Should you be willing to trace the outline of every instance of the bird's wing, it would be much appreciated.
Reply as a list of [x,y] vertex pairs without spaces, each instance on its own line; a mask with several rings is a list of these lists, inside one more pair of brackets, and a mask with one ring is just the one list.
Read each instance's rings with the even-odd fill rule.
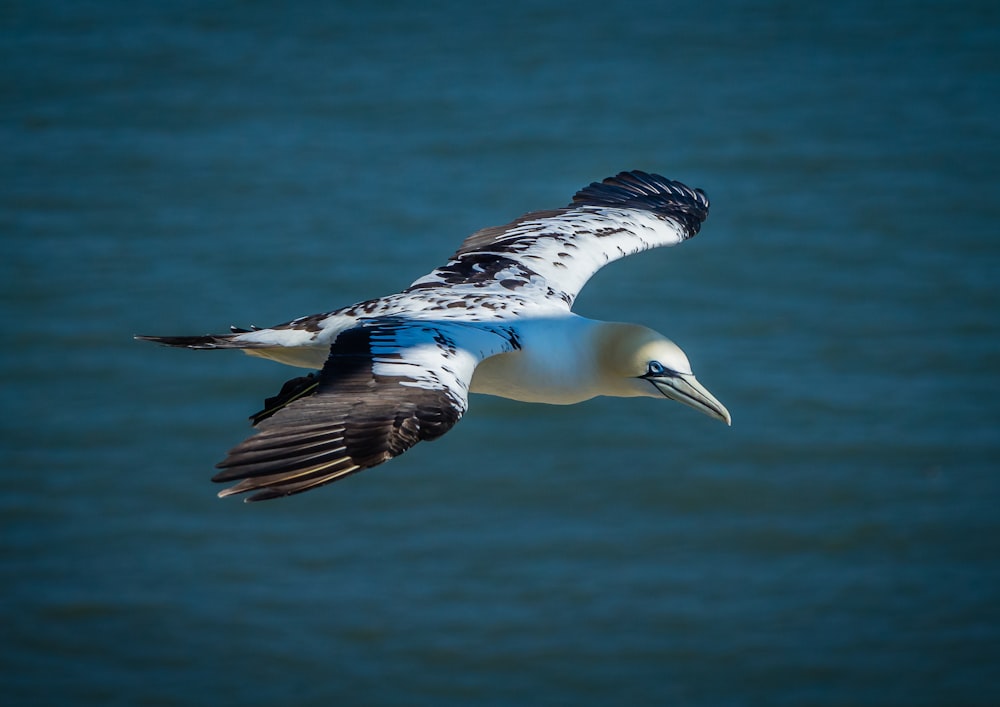
[[448,263],[414,282],[406,292],[414,292],[423,289],[448,289],[457,294],[509,296],[516,293],[538,300],[543,299],[569,308],[584,285],[595,272],[609,262],[652,248],[676,244],[695,235],[708,214],[709,202],[704,192],[660,176],[632,170],[593,184],[577,192],[570,205],[561,209],[529,213],[504,226],[482,229],[466,239]]
[[252,418],[259,432],[231,450],[213,480],[238,483],[220,493],[220,497],[255,490],[247,500],[256,501],[302,492],[376,465],[401,454],[416,443],[440,437],[459,420],[467,408],[468,390],[475,366],[486,357],[519,348],[514,330],[449,322],[415,321],[394,317],[369,320],[339,335],[321,372],[289,381],[278,395],[266,401],[264,409]]

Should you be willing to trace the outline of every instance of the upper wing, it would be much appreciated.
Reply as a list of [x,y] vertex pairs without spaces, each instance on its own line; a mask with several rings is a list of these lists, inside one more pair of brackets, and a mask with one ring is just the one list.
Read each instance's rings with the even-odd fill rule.
[[222,496],[257,490],[248,500],[262,500],[302,492],[389,460],[421,441],[432,440],[444,434],[461,418],[467,407],[468,389],[476,364],[488,356],[518,348],[514,335],[500,327],[484,328],[450,322],[418,322],[392,318],[368,320],[362,325],[339,335],[321,372],[289,381],[278,395],[266,402],[265,409],[252,418],[259,432],[233,448],[218,466],[221,470],[212,480],[240,482],[221,492]]
[[414,282],[406,292],[427,288],[448,288],[453,291],[493,292],[507,296],[517,293],[571,307],[576,296],[590,277],[608,262],[655,247],[676,244],[695,235],[708,214],[709,202],[704,192],[660,176],[631,170],[592,184],[578,192],[570,205],[561,209],[529,213],[504,226],[482,229],[466,239],[448,263]]

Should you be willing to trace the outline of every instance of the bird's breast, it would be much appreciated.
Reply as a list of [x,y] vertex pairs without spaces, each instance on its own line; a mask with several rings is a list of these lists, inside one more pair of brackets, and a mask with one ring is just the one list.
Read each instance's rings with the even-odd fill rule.
[[492,357],[480,363],[474,373],[470,388],[471,392],[492,395],[525,402],[557,404],[573,404],[595,396],[585,384],[558,371],[550,371],[548,376],[540,367],[531,365],[522,352],[513,352]]
[[594,372],[593,357],[588,337],[582,335],[581,325],[583,320],[572,318],[564,320],[534,320],[518,324],[518,337],[522,347],[518,350],[484,359],[475,370],[470,387],[471,392],[488,394],[521,401],[557,404],[571,404],[592,398],[600,393]]

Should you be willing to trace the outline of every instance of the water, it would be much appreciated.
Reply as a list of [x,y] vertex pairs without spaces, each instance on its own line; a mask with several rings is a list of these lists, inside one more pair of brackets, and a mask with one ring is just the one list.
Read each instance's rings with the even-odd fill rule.
[[[3,356],[0,679],[10,704],[815,704],[997,704],[1000,649],[1000,402],[998,298],[1000,19],[993,3],[745,4],[734,0],[710,5],[662,3],[473,6],[457,3],[291,6],[263,3],[15,3],[0,12],[1,106],[0,299],[7,340]],[[701,379],[734,413],[731,430],[672,402],[599,400],[563,409],[478,397],[456,430],[380,468],[297,498],[252,506],[215,499],[210,466],[248,431],[244,419],[294,371],[240,356],[164,350],[131,342],[132,333],[198,333],[279,321],[397,290],[440,263],[471,230],[561,203],[583,184],[631,167],[657,171],[708,190],[713,213],[695,241],[608,266],[582,294],[577,311],[596,318],[637,321],[666,332],[687,350]]]

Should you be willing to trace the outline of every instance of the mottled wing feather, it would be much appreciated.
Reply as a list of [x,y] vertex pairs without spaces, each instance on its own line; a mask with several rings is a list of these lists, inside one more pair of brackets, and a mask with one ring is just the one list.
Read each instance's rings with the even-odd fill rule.
[[431,289],[449,289],[456,293],[510,295],[515,293],[569,308],[582,288],[594,273],[609,262],[652,248],[676,244],[695,235],[708,214],[709,202],[704,192],[660,176],[633,170],[592,184],[578,192],[570,205],[562,209],[529,213],[504,226],[483,229],[469,237],[446,264],[413,283],[407,292]]
[[484,357],[515,349],[517,340],[501,329],[482,329],[460,324],[409,321],[397,318],[369,320],[339,336],[323,369],[314,379],[308,376],[289,381],[278,395],[268,400],[263,411],[254,416],[258,433],[236,446],[220,464],[215,482],[239,482],[219,495],[255,492],[248,500],[256,501],[299,493],[384,462],[399,455],[420,441],[430,441],[446,433],[461,417],[467,408],[468,388],[475,367]]
[[202,349],[237,348],[290,365],[316,368],[322,363],[325,347],[343,332],[356,326],[361,320],[395,316],[459,321],[500,322],[530,316],[560,314],[571,308],[578,293],[593,274],[609,262],[651,248],[676,244],[696,234],[708,213],[709,201],[703,192],[653,174],[632,170],[582,188],[565,208],[529,213],[504,226],[483,229],[468,237],[449,261],[399,293],[366,301],[336,310],[302,317],[265,329],[234,330],[231,334],[198,336],[142,336],[138,338],[167,345]]

